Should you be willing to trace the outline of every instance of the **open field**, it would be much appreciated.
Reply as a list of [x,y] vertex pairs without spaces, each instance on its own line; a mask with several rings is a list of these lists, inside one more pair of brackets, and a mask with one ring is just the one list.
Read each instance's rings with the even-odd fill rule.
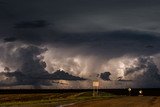
[[122,96],[124,97],[108,98],[102,100],[92,101],[80,103],[74,104],[76,105],[66,106],[69,107],[160,107],[160,97],[156,96],[130,96],[131,97],[127,96]]
[[92,96],[92,90],[1,90],[0,93],[0,107],[48,107],[58,107],[56,106],[62,107],[58,105],[73,104],[71,105],[65,105],[68,107],[143,107],[141,106],[147,107],[151,107],[149,106],[156,107],[160,107],[159,89],[143,89],[144,95],[146,96],[136,96],[139,94],[137,93],[139,89],[133,89],[131,95],[133,96],[128,96],[128,92],[127,89],[109,89],[107,90],[99,90],[99,95],[95,97]]
[[70,103],[79,102],[88,101],[92,100],[103,99],[111,97],[114,97],[114,95],[105,92],[101,92],[100,91],[99,96],[95,97],[92,96],[92,92],[69,92],[63,93],[63,92],[61,93],[43,93],[27,94],[1,94],[0,97],[0,107],[32,107],[44,107],[42,106],[51,107],[56,107],[56,106]]

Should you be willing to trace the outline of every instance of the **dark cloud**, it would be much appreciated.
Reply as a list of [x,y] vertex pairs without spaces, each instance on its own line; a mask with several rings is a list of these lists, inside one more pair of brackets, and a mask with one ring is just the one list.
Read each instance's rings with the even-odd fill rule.
[[100,74],[100,78],[106,81],[106,80],[110,80],[109,76],[112,74],[109,72],[105,72]]
[[150,44],[151,45],[146,45],[146,48],[154,48],[154,46]]
[[159,71],[156,64],[154,63],[152,58],[151,57],[147,57],[141,56],[143,57],[139,57],[133,66],[132,66],[128,68],[126,68],[125,72],[125,76],[129,76],[133,78],[137,87],[143,87],[145,88],[152,87],[156,88],[154,87],[160,87],[159,83],[160,81],[160,76]]
[[4,70],[6,72],[2,73],[2,74],[6,76],[9,79],[14,78],[15,80],[16,81],[11,84],[18,85],[32,85],[36,86],[41,85],[51,85],[50,82],[50,80],[74,80],[72,81],[79,80],[85,80],[82,78],[71,75],[66,72],[62,71],[59,70],[51,74],[50,74],[45,70],[46,64],[43,60],[42,62],[42,57],[36,57],[47,50],[43,49],[42,49],[38,47],[34,46],[28,46],[26,47],[18,48],[16,51],[17,54],[18,52],[18,56],[17,61],[18,59],[21,63],[21,66],[15,71],[9,72],[11,71],[9,67],[5,67]]
[[43,67],[41,64],[41,59],[36,57],[38,56],[36,55],[40,55],[42,52],[46,51],[42,49],[34,46],[27,46],[29,47],[21,48],[17,49],[18,56],[21,61],[21,66],[18,70],[13,73],[16,78],[17,82],[21,84],[30,84],[34,85],[41,84],[45,84],[48,82],[46,81],[41,81],[41,77],[44,75],[47,75],[48,73]]
[[[114,0],[104,1],[106,0],[99,1],[95,0],[91,1],[81,0],[73,1],[75,0],[68,0],[70,1],[62,0],[58,1],[58,0],[51,1],[49,0],[45,1],[41,0],[37,1],[37,0],[33,1],[29,0],[30,1],[20,0],[13,1],[11,0],[2,0],[2,2],[6,2],[7,4],[0,10],[3,16],[6,16],[0,21],[7,23],[7,25],[5,24],[0,26],[0,27],[4,27],[4,25],[8,27],[13,26],[12,24],[16,23],[17,22],[23,22],[25,19],[27,23],[33,20],[40,20],[42,19],[48,22],[54,23],[55,27],[52,29],[56,29],[60,31],[73,32],[94,32],[101,31],[103,32],[111,30],[131,29],[134,30],[149,30],[159,32],[159,24],[160,20],[159,10],[158,12],[160,3],[159,0],[140,0],[142,1],[137,0],[131,1],[133,0]],[[28,23],[23,26],[20,23],[20,28],[21,26],[26,28],[28,26],[33,25]],[[149,29],[155,27],[156,25],[156,29]]]
[[10,68],[9,67],[5,67],[4,70],[4,72],[9,72],[10,70]]
[[[59,35],[51,37],[50,38],[49,42],[55,44],[59,44],[59,46],[63,46],[73,47],[75,46],[80,47],[84,47],[85,52],[90,54],[92,53],[98,55],[106,56],[111,57],[117,57],[121,56],[125,54],[146,55],[151,55],[159,52],[159,48],[158,48],[160,45],[159,40],[160,42],[160,37],[153,34],[148,33],[144,32],[132,31],[124,30],[122,31],[105,32],[101,33],[93,33],[71,34]],[[154,45],[154,48],[147,48],[145,47],[150,45],[151,43],[153,47]]]
[[51,73],[51,78],[49,79],[56,80],[73,80],[71,81],[76,80],[86,80],[83,78],[81,78],[77,76],[74,76],[64,71],[58,70],[57,71],[52,74]]
[[156,34],[152,33],[137,31],[128,30],[114,31],[107,32],[87,33],[60,33],[56,32],[54,33],[52,32],[48,33],[47,30],[43,32],[42,32],[38,30],[24,30],[22,31],[17,31],[16,35],[15,35],[19,40],[27,43],[38,44],[46,44],[54,46],[66,48],[67,47],[71,48],[76,46],[79,47],[83,48],[85,54],[86,53],[92,53],[97,55],[101,55],[111,57],[117,57],[121,56],[125,54],[146,55],[150,55],[155,54],[159,52],[159,48],[158,48],[160,45],[159,40],[160,42],[160,37]]
[[74,81],[81,80],[79,81],[83,80],[87,80],[86,79],[78,77],[79,76],[74,76],[64,71],[56,70],[58,71],[53,72],[55,73],[49,74],[48,72],[44,73],[41,74],[41,72],[37,73],[35,74],[37,75],[33,75],[32,72],[34,71],[29,71],[32,73],[26,73],[23,71],[7,72],[2,74],[9,78],[11,78],[15,77],[16,81],[13,83],[11,84],[14,85],[12,84],[17,85],[31,85],[36,86],[40,85],[38,86],[43,85],[51,85],[51,81],[54,80],[65,80]]
[[33,21],[25,21],[15,24],[14,28],[22,29],[29,28],[31,29],[38,28],[46,27],[48,25],[46,21],[44,20],[37,20]]
[[7,3],[3,1],[0,1],[0,5],[1,3],[2,5]]
[[[49,57],[51,60],[50,64],[52,69],[53,65],[52,59],[63,63],[70,62],[64,65],[67,69],[68,72],[78,72],[74,69],[79,69],[79,72],[82,72],[82,66],[88,70],[83,72],[99,71],[100,66],[106,63],[104,60],[114,59],[125,55],[134,56],[148,56],[158,54],[160,50],[160,33],[159,35],[160,27],[160,16],[159,12],[160,6],[160,0],[104,0],[100,1],[94,0],[90,1],[86,0],[46,0],[48,1],[40,0],[0,0],[0,51],[0,59],[2,67],[8,67],[14,73],[8,73],[9,78],[14,80],[16,77],[17,83],[38,85],[39,84],[48,84],[47,78],[52,79],[52,76],[56,78],[63,77],[69,79],[69,74],[62,72],[56,72],[58,76],[56,77],[55,74],[50,74],[45,69],[48,63],[43,61],[42,54],[47,53],[46,49],[41,49],[46,46],[51,53],[44,57]],[[150,65],[144,61],[144,64],[140,64],[135,67],[127,69],[126,76],[133,74],[137,70],[147,69],[146,64]],[[86,64],[81,64],[82,60],[86,60]],[[68,66],[70,64],[75,71]],[[90,55],[92,57],[87,60]],[[6,69],[5,71],[10,71]]]
[[9,38],[4,38],[4,42],[13,42],[17,40],[17,38],[13,37],[7,37]]

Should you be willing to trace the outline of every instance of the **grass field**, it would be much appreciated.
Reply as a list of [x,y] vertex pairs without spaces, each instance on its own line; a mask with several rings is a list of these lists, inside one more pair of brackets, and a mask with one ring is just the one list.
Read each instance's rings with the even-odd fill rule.
[[120,97],[121,96],[114,98],[108,98],[100,100],[92,101],[85,102],[81,103],[77,103],[77,104],[70,106],[66,106],[69,107],[160,107],[160,97],[158,96],[122,96]]
[[14,107],[45,107],[56,107],[56,106],[68,103],[79,102],[88,101],[92,100],[103,99],[111,97],[115,97],[113,95],[105,92],[100,92],[98,96],[94,97],[92,96],[92,92],[79,92],[81,93],[74,92],[70,92],[68,93],[53,93],[39,94],[41,93],[33,94],[1,94],[0,97],[0,107],[5,107],[9,106]]
[[[63,91],[59,92],[55,91],[51,93],[35,93],[17,94],[0,94],[0,107],[59,107],[63,107],[58,105],[64,105],[67,107],[160,107],[160,96],[134,96],[118,95],[114,95],[107,92],[100,91],[98,96],[93,97],[92,92],[93,91]],[[70,104],[72,105],[67,105]]]

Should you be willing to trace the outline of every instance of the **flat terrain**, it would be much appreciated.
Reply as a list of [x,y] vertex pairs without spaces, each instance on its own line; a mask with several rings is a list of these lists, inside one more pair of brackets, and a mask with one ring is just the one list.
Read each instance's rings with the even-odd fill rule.
[[76,102],[80,102],[94,100],[107,98],[115,96],[114,95],[104,92],[100,92],[98,97],[94,97],[92,96],[92,92],[61,92],[59,93],[42,93],[24,94],[0,94],[0,107],[32,107],[57,107],[59,105],[68,104]]
[[74,105],[66,106],[69,107],[160,107],[160,97],[158,96],[133,96],[134,97],[130,96],[132,97],[126,96],[122,96],[124,97],[108,98],[102,100],[92,101],[91,101],[80,103],[78,103]]
[[[92,90],[1,90],[0,99],[0,107],[64,107],[63,104],[66,107],[160,107],[160,98],[159,93],[160,93],[158,89],[152,90],[144,90],[144,96],[136,96],[139,94],[137,93],[139,89],[133,89],[131,95],[133,96],[127,96],[128,94],[127,90],[101,90],[99,91],[99,95],[95,97],[92,96]],[[67,104],[72,104],[70,105]]]

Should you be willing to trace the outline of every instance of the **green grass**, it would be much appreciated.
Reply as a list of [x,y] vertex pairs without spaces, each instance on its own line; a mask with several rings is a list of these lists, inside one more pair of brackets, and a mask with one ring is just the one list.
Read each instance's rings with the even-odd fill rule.
[[[75,102],[82,102],[88,100],[93,100],[102,99],[110,97],[114,97],[114,95],[108,93],[102,92],[100,92],[98,96],[93,97],[92,94],[92,92],[83,92],[79,93],[57,93],[41,94],[8,94],[0,95],[0,106],[5,106],[22,105],[33,105],[42,104],[40,105],[48,104],[52,104],[52,106],[56,106],[62,104],[70,103]],[[37,106],[32,106],[35,107]]]

